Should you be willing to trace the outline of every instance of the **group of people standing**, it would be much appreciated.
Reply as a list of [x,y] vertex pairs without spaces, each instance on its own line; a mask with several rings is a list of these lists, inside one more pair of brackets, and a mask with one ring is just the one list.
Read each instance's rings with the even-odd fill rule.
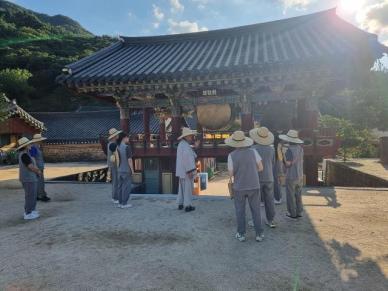
[[19,179],[23,187],[25,193],[24,218],[26,220],[31,220],[40,217],[39,213],[36,209],[37,200],[44,202],[49,202],[50,200],[45,190],[44,173],[44,167],[45,169],[43,154],[41,147],[41,143],[46,139],[39,134],[35,134],[31,140],[25,137],[20,138],[18,141],[18,146],[17,150],[19,151],[18,161],[19,165]]
[[[275,204],[281,204],[281,194],[278,176],[279,168],[286,168],[286,184],[287,216],[294,221],[302,216],[303,209],[301,193],[303,184],[303,141],[299,139],[297,131],[291,130],[285,135],[278,135],[280,142],[275,149],[274,144],[274,135],[265,127],[261,127],[250,130],[248,138],[242,131],[235,131],[230,137],[225,140],[225,144],[235,149],[228,155],[228,170],[230,177],[230,188],[233,195],[237,222],[237,232],[235,236],[239,241],[245,241],[246,225],[246,200],[248,200],[252,215],[252,221],[248,222],[256,230],[256,241],[262,241],[264,236],[260,205],[264,203],[266,218],[266,225],[271,228],[275,228]],[[45,192],[44,181],[44,162],[41,143],[46,139],[39,134],[35,134],[31,140],[25,137],[18,140],[19,162],[19,177],[25,193],[25,206],[24,219],[29,220],[39,218],[39,213],[36,209],[37,199],[46,202],[51,201]],[[107,150],[107,161],[112,183],[112,202],[119,208],[123,209],[133,207],[129,202],[132,187],[132,176],[134,172],[131,147],[129,145],[129,135],[112,127],[109,131]],[[179,185],[177,199],[178,209],[190,212],[196,210],[192,204],[193,184],[196,173],[196,160],[197,156],[194,150],[200,143],[194,139],[197,132],[188,128],[183,128],[177,149],[176,170],[176,176],[179,180]]]
[[[281,187],[278,175],[280,168],[285,168],[286,182],[287,217],[295,221],[302,216],[303,208],[301,193],[303,185],[303,142],[299,137],[297,130],[289,130],[287,134],[278,136],[279,141],[275,149],[274,142],[276,137],[265,127],[253,128],[249,133],[250,137],[245,136],[244,131],[235,131],[230,137],[225,140],[225,144],[235,149],[228,156],[228,170],[230,178],[230,189],[234,202],[237,224],[237,232],[235,236],[239,241],[246,241],[246,216],[245,212],[247,199],[251,210],[252,220],[248,224],[254,227],[256,234],[256,241],[263,241],[264,233],[260,205],[264,204],[266,220],[266,225],[271,228],[275,228],[275,204],[281,204]],[[196,174],[195,160],[197,156],[192,146],[196,132],[187,128],[183,128],[177,152],[176,175],[179,179],[179,187],[177,201],[178,209],[188,212],[195,210],[192,204],[193,181]]]

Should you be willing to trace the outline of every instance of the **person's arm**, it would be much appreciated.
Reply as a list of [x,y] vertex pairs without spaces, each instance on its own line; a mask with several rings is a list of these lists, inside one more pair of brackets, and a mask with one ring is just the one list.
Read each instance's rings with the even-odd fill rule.
[[182,152],[182,156],[183,168],[184,168],[187,175],[189,175],[189,177],[193,177],[196,173],[196,167],[195,160],[194,156],[193,151],[190,146],[190,145],[186,144],[188,145],[184,147]]
[[258,153],[257,150],[253,149],[252,149],[254,153],[255,157],[256,165],[258,172],[262,172],[264,168],[263,167],[262,159]]
[[115,143],[110,143],[109,148],[110,151],[112,152],[116,151],[117,148],[117,144]]
[[294,160],[293,156],[292,151],[289,149],[288,148],[285,154],[285,158],[284,160],[286,167],[290,167],[293,163],[293,158]]
[[127,146],[126,149],[126,154],[128,161],[129,166],[131,170],[132,175],[134,172],[133,164],[132,153],[130,146]]
[[233,166],[233,162],[230,153],[228,156],[227,164],[229,176],[232,177],[234,176]]
[[24,153],[21,158],[22,161],[25,166],[31,171],[40,176],[41,175],[41,171],[36,167],[34,165],[31,158],[28,154]]

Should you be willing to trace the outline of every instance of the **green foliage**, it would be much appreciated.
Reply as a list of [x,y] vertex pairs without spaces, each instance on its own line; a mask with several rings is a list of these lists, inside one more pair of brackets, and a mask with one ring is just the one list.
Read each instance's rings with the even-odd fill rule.
[[323,115],[320,119],[320,125],[323,127],[335,128],[337,135],[341,141],[341,147],[339,152],[345,162],[349,157],[356,158],[367,158],[376,157],[377,153],[376,142],[373,136],[368,129],[356,127],[353,123],[348,120],[328,115]]
[[[319,103],[319,108],[322,113],[349,120],[356,126],[359,128],[377,128],[383,130],[388,129],[388,72],[384,71],[371,71],[363,77],[362,82],[354,85],[352,90],[346,89],[339,93],[331,92],[329,87],[325,93],[325,97],[320,98]],[[334,97],[328,97],[335,95]]]
[[5,98],[5,94],[0,91],[0,121],[2,121],[5,116],[6,118],[7,113],[7,109],[8,105]]
[[23,100],[26,104],[28,101],[28,97],[35,89],[28,84],[28,79],[33,76],[28,70],[22,69],[5,69],[0,71],[0,90],[6,94],[10,99],[14,99]]
[[[36,13],[9,2],[0,0],[0,70],[10,69],[12,73],[9,73],[1,88],[12,99],[16,99],[18,104],[30,111],[63,111],[74,110],[80,105],[87,103],[93,105],[102,102],[85,96],[76,94],[65,89],[55,82],[55,78],[60,74],[63,67],[68,64],[76,61],[112,43],[112,38],[106,36],[100,37],[95,37],[70,18],[60,15],[52,16]],[[13,74],[19,69],[26,70],[32,74],[26,82],[22,82],[22,87],[12,86],[17,79]]]

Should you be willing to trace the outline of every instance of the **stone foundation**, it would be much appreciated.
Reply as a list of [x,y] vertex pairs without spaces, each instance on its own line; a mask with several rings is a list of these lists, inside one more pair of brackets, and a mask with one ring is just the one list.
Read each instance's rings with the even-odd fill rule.
[[86,143],[84,144],[45,144],[43,148],[44,156],[46,162],[78,162],[101,161],[106,161],[106,156],[101,147],[100,143]]
[[327,186],[332,186],[355,187],[388,187],[388,177],[385,179],[376,175],[352,168],[352,163],[357,164],[354,162],[350,162],[344,163],[340,161],[330,160],[326,160],[325,177],[325,182]]

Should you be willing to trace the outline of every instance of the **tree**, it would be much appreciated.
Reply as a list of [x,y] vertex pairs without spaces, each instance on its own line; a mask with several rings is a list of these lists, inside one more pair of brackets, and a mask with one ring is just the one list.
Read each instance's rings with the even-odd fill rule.
[[21,104],[25,106],[29,104],[29,95],[34,92],[34,88],[29,85],[28,81],[32,74],[28,70],[24,69],[5,69],[0,71],[0,91],[4,92],[10,99],[16,99]]
[[372,135],[368,129],[360,129],[348,120],[342,118],[338,118],[328,115],[323,115],[320,119],[320,123],[322,127],[336,128],[337,137],[341,140],[341,146],[339,152],[345,162],[349,157],[358,158],[368,158],[377,156],[377,150],[375,145],[376,143]]

